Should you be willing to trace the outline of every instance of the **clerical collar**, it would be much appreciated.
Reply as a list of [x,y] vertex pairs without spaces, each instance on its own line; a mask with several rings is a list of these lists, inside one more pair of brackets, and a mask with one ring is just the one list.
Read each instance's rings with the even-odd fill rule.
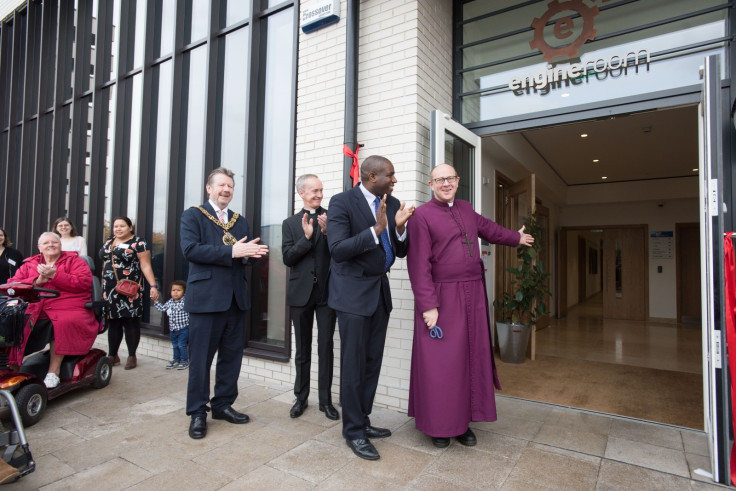
[[314,214],[318,211],[315,209],[309,209],[303,208],[303,211],[308,212],[310,214]]
[[447,203],[448,207],[453,207],[454,203],[455,202],[451,202]]

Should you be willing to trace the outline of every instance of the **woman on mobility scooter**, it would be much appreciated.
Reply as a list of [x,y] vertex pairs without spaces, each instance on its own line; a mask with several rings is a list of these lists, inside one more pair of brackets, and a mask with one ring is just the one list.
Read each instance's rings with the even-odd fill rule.
[[9,356],[9,365],[16,369],[22,362],[25,350],[36,351],[43,348],[48,341],[50,345],[50,363],[44,383],[47,388],[57,387],[60,382],[59,376],[61,364],[65,355],[83,355],[89,352],[99,332],[99,323],[96,319],[93,311],[85,308],[85,304],[89,301],[92,284],[92,275],[88,265],[76,252],[61,252],[61,240],[55,233],[45,232],[38,239],[39,254],[26,259],[20,268],[8,282],[31,283],[36,286],[57,290],[61,293],[57,298],[46,298],[28,306],[26,313],[31,317],[25,328],[24,343],[17,349],[13,349]]

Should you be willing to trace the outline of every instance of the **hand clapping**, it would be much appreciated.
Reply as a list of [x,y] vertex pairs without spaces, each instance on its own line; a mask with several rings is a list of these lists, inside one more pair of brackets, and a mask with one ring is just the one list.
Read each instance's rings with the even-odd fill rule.
[[264,244],[259,244],[260,238],[254,239],[246,243],[248,237],[245,237],[233,245],[233,257],[235,258],[250,257],[259,258],[268,254],[268,246]]

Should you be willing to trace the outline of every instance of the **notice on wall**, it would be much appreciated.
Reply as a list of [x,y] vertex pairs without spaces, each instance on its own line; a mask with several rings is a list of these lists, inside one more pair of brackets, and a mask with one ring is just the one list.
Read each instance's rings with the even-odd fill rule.
[[674,231],[656,231],[650,233],[650,257],[653,259],[672,259],[674,255]]

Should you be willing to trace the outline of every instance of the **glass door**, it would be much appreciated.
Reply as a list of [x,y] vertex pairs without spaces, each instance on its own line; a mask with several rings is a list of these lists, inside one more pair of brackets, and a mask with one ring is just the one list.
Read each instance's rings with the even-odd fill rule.
[[729,440],[728,380],[726,368],[727,362],[725,344],[724,304],[723,245],[723,189],[722,120],[720,89],[720,69],[718,55],[707,56],[701,72],[703,83],[699,122],[700,130],[700,180],[701,285],[703,329],[704,425],[709,442],[713,480],[725,484],[730,484],[729,468],[727,464]]
[[470,202],[478,213],[481,213],[481,138],[440,110],[435,110],[431,112],[430,147],[430,167],[433,168],[440,164],[445,163],[453,166],[461,178],[458,191],[456,197]]

